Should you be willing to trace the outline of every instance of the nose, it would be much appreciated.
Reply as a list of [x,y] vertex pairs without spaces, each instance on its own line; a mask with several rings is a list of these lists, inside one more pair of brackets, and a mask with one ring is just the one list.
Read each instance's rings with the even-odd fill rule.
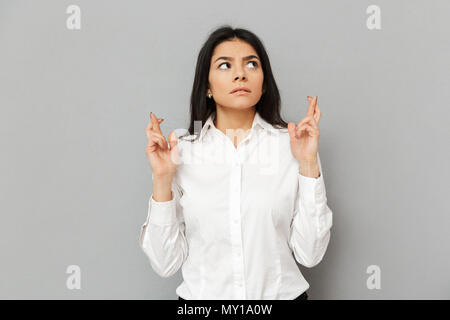
[[238,80],[240,78],[241,80],[245,80],[246,79],[245,72],[244,73],[243,69],[239,68],[239,70],[238,68],[234,77],[234,80]]

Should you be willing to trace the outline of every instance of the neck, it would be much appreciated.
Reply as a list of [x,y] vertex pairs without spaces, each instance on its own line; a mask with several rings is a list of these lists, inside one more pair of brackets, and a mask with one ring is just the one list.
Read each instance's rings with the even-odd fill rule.
[[226,130],[236,130],[241,129],[245,131],[251,129],[256,112],[254,107],[244,109],[240,109],[228,108],[217,106],[216,109],[216,121],[215,125],[217,129],[225,133],[226,135]]
[[227,136],[231,139],[235,147],[248,135],[252,126],[256,112],[254,107],[243,109],[223,108],[225,107],[216,106],[216,121],[215,125],[217,129],[221,131]]

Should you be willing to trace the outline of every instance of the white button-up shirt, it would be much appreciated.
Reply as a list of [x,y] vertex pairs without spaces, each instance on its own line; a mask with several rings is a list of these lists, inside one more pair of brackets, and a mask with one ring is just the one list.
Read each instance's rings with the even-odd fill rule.
[[265,300],[269,299],[288,300],[293,299],[308,289],[309,285],[302,275],[296,262],[308,268],[315,266],[322,260],[329,242],[332,223],[332,212],[328,206],[321,163],[317,154],[320,173],[318,178],[307,177],[300,174],[298,161],[294,158],[290,149],[290,137],[287,128],[277,129],[267,122],[256,111],[250,133],[235,147],[231,139],[215,127],[213,119],[214,114],[209,117],[195,141],[196,134],[178,138],[180,162],[172,181],[172,201],[158,202],[150,195],[147,219],[141,228],[139,243],[155,272],[162,277],[170,277],[181,267],[183,280],[176,290],[177,295],[187,300],[208,299],[244,299]]

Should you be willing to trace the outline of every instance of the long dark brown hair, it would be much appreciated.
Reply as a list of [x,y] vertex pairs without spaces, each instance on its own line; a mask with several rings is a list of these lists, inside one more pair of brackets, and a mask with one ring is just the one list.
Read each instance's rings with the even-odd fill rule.
[[202,127],[209,116],[216,111],[216,105],[214,100],[207,98],[208,80],[212,55],[216,46],[223,42],[237,38],[246,42],[252,46],[259,56],[264,75],[263,88],[263,93],[255,108],[262,118],[275,127],[282,128],[286,128],[287,124],[281,117],[280,113],[281,101],[280,95],[272,71],[268,55],[260,39],[253,32],[240,28],[233,28],[229,25],[223,25],[212,32],[202,47],[198,55],[193,85],[190,102],[190,123],[187,135],[195,135],[197,139],[200,132],[194,132],[194,121],[201,121]]

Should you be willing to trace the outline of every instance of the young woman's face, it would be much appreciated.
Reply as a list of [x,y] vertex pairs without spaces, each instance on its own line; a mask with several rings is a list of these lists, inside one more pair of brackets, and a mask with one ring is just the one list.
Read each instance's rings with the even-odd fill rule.
[[[264,76],[259,57],[251,45],[241,40],[236,39],[220,43],[214,50],[211,60],[209,75],[209,87],[214,100],[217,106],[241,109],[252,107],[257,104],[262,94],[262,89]],[[244,94],[236,94],[229,93],[237,87],[247,87],[251,92]]]

